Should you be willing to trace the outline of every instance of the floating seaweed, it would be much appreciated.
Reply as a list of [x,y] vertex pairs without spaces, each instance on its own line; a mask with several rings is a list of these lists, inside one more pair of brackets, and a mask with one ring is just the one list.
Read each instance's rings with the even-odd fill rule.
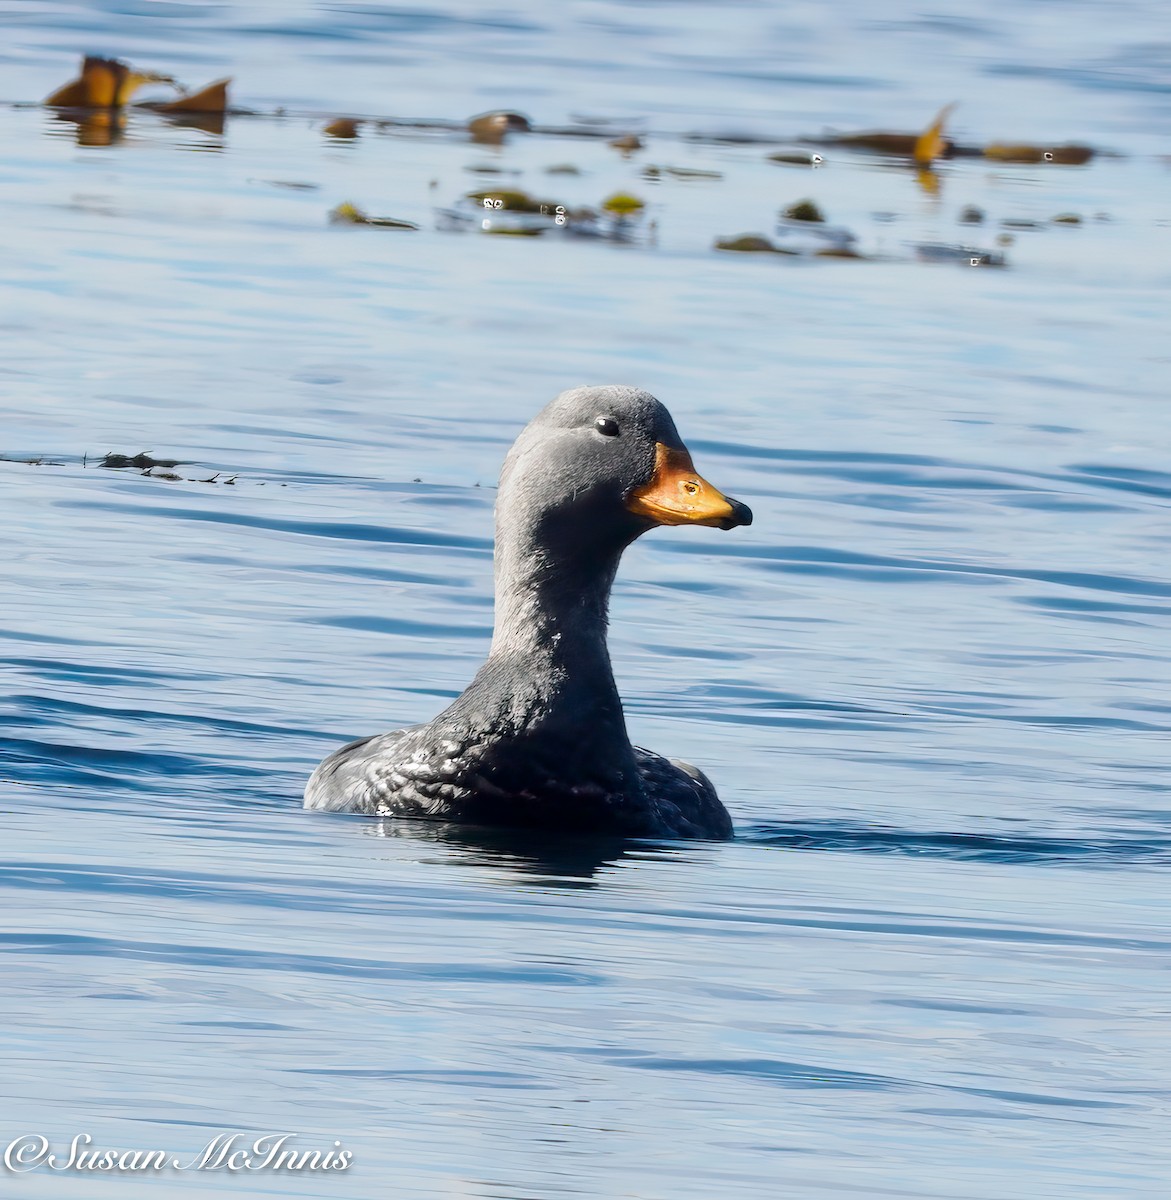
[[321,184],[290,180],[258,180],[250,179],[249,183],[260,183],[268,186],[295,191],[313,191],[320,190]]
[[928,168],[949,150],[951,143],[944,135],[944,128],[948,118],[955,107],[954,102],[941,109],[927,129],[916,139],[911,155],[914,162],[921,167]]
[[654,165],[648,165],[642,172],[643,178],[653,181],[661,179],[664,175],[683,180],[710,179],[718,180],[723,178],[722,172],[690,168],[681,168],[669,166],[661,167]]
[[151,82],[175,84],[173,77],[153,72],[139,72],[120,60],[91,56],[84,56],[78,77],[59,87],[44,100],[44,105],[50,107],[114,109],[123,107],[140,87]]
[[814,167],[824,165],[824,159],[821,154],[811,151],[800,149],[793,149],[771,153],[768,157],[768,161],[784,165],[790,165],[806,167]]
[[78,77],[54,91],[43,103],[58,110],[58,119],[76,123],[78,144],[84,146],[108,146],[118,142],[125,129],[124,112],[134,94],[146,83],[163,83],[181,93],[172,100],[136,101],[134,106],[158,113],[174,124],[196,127],[215,134],[223,133],[230,79],[220,79],[194,92],[184,91],[172,76],[163,73],[138,71],[118,59],[86,56]]
[[981,150],[982,156],[992,161],[1013,164],[1051,163],[1055,165],[1084,165],[1094,157],[1095,151],[1089,146],[1078,144],[1068,144],[1045,147],[1036,145],[991,143]]
[[[868,131],[854,134],[826,135],[817,139],[804,139],[812,144],[832,146],[856,151],[912,160],[922,134],[881,131]],[[953,145],[945,138],[941,138],[938,157],[950,157]]]
[[328,217],[330,224],[345,224],[409,230],[418,230],[419,226],[414,223],[397,219],[371,217],[351,202],[343,202],[330,211]]
[[813,200],[806,199],[797,202],[782,211],[781,216],[784,220],[811,223],[825,223],[825,215]]
[[[198,91],[186,92],[171,76],[137,71],[118,59],[85,57],[78,77],[52,93],[45,103],[58,111],[58,118],[77,122],[79,143],[106,146],[122,135],[125,111],[148,109],[170,120],[222,130],[230,80],[222,79]],[[436,209],[440,228],[478,229],[489,234],[527,238],[543,235],[588,237],[618,241],[653,241],[654,222],[647,220],[646,201],[623,190],[607,197],[594,209],[565,207],[515,187],[483,188],[491,179],[483,178],[478,191],[468,193],[450,209]],[[959,146],[948,134],[947,125],[955,106],[949,103],[921,133],[901,133],[884,130],[819,138],[815,148],[776,148],[767,160],[784,165],[816,167],[825,161],[819,148],[831,145],[903,159],[925,190],[936,193],[941,183],[932,166],[948,158],[980,158],[997,163],[1078,165],[1091,161],[1096,151],[1077,142],[1058,145],[994,142],[981,146]],[[786,207],[772,236],[749,234],[715,240],[721,251],[814,257],[859,258],[856,235],[847,228],[830,226],[818,205],[811,198]],[[329,138],[350,142],[363,128],[444,130],[453,135],[469,134],[474,141],[498,146],[510,132],[535,131],[528,117],[502,109],[459,122],[304,114]],[[627,156],[645,148],[642,136],[629,131],[629,121],[581,120],[584,125],[567,129],[537,128],[540,134],[606,139],[610,146]],[[905,251],[924,261],[1006,266],[1002,254],[961,244],[924,243]],[[386,217],[372,217],[352,203],[342,203],[328,213],[331,223],[417,230],[415,223]],[[722,179],[721,171],[649,163],[639,172],[645,181]],[[1076,213],[1060,213],[1046,219],[1007,218],[997,222],[1001,230],[1039,230],[1054,225],[1080,225],[1084,219]],[[180,93],[163,101],[136,101],[136,90],[150,82],[166,84]],[[778,140],[738,136],[686,138],[708,144],[763,144],[778,147]],[[489,162],[463,168],[488,177],[520,174]],[[959,224],[982,224],[986,214],[972,204],[958,212]],[[570,162],[545,167],[546,174],[581,175],[581,170]],[[102,465],[136,466],[148,473],[156,469],[130,460]],[[1012,236],[999,232],[996,242],[1007,245]],[[315,186],[271,182],[274,186],[307,187]]]
[[6,462],[23,465],[36,466],[62,466],[66,465],[63,461],[53,460],[47,458],[43,456],[36,456],[28,458],[11,458],[0,454],[0,462]]
[[601,204],[604,211],[620,217],[628,217],[641,212],[645,207],[645,202],[639,198],[628,193],[619,192],[610,196]]
[[229,76],[215,81],[201,89],[193,92],[187,92],[169,102],[142,104],[166,115],[208,115],[223,114],[228,111],[228,88],[232,81]]
[[1002,267],[1007,266],[1007,261],[1002,254],[969,246],[943,243],[921,243],[914,246],[915,255],[920,261],[964,264],[974,267],[981,266]]
[[857,236],[846,227],[808,221],[787,219],[782,216],[777,225],[778,245],[788,253],[815,256],[842,257],[861,257],[856,248]]
[[361,124],[360,120],[352,118],[335,118],[327,123],[322,130],[323,135],[339,140],[352,140],[358,137]]
[[147,453],[141,452],[133,456],[110,452],[105,454],[97,465],[102,468],[117,469],[134,468],[150,470],[152,468],[172,468],[181,464],[181,460],[158,459]]
[[829,257],[856,258],[862,257],[856,249],[857,238],[855,234],[845,227],[828,225],[823,211],[812,199],[803,199],[783,209],[779,214],[777,229],[778,240],[773,247],[788,254]]
[[493,220],[489,218],[485,218],[482,223],[482,232],[490,235],[510,237],[536,237],[546,232],[546,226],[530,225],[520,225]]
[[467,130],[473,141],[484,144],[500,144],[509,132],[529,132],[532,128],[529,119],[522,114],[506,111],[494,111],[471,118],[467,123]]
[[653,222],[643,227],[640,220],[645,211],[645,201],[622,191],[609,197],[597,209],[581,206],[571,208],[552,199],[539,199],[516,187],[477,190],[467,193],[454,206],[436,209],[437,227],[447,231],[468,231],[475,229],[483,233],[507,236],[535,237],[552,231],[562,236],[593,238],[618,242],[653,240]]
[[448,231],[464,231],[475,229],[488,234],[508,236],[535,237],[566,221],[567,209],[553,201],[541,201],[516,188],[499,188],[473,191],[464,195],[453,207],[436,209],[437,227]]
[[717,239],[714,244],[714,248],[721,251],[741,253],[766,253],[784,255],[792,255],[796,252],[782,248],[776,245],[763,235],[755,234],[744,234],[729,238]]
[[467,193],[465,198],[487,209],[498,211],[547,215],[549,211],[557,207],[556,201],[535,199],[521,189],[487,189]]
[[[1005,163],[1052,163],[1056,165],[1082,165],[1094,158],[1095,150],[1083,144],[1073,143],[1046,146],[1032,144],[995,142],[985,145],[960,145],[945,135],[945,125],[955,105],[950,103],[940,111],[926,130],[919,134],[885,131],[872,131],[850,134],[828,134],[818,139],[801,139],[808,144],[831,145],[852,150],[908,159],[919,166],[928,168],[938,160],[956,157],[982,158]],[[786,156],[773,156],[775,161],[790,161]]]

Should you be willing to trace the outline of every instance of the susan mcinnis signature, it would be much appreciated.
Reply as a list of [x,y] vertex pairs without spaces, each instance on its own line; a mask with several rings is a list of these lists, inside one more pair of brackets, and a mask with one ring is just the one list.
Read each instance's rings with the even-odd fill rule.
[[220,1133],[192,1156],[156,1149],[105,1149],[94,1147],[91,1134],[76,1134],[66,1147],[55,1147],[44,1134],[30,1133],[15,1138],[4,1148],[3,1165],[8,1172],[24,1173],[43,1168],[60,1172],[157,1173],[170,1170],[275,1171],[315,1172],[320,1171],[346,1171],[351,1165],[354,1156],[337,1141],[328,1149],[307,1149],[294,1145],[297,1135],[269,1133],[251,1139],[243,1133]]

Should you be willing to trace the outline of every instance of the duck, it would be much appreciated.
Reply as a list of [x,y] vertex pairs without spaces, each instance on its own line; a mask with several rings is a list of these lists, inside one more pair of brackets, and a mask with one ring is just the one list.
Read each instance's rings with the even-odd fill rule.
[[631,744],[607,646],[609,597],[622,554],[637,538],[659,526],[703,526],[727,530],[752,524],[749,506],[725,495],[699,475],[666,407],[648,392],[627,385],[578,387],[557,395],[522,431],[503,461],[495,505],[494,630],[487,657],[464,692],[431,721],[350,742],[321,761],[305,786],[306,809],[429,820],[461,825],[626,838],[727,840],[733,836],[732,820],[707,776],[696,767]]

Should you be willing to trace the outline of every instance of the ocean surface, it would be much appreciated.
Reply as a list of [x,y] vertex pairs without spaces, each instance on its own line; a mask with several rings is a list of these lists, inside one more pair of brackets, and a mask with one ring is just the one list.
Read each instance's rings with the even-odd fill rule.
[[[346,1149],[346,1169],[0,1170],[4,1196],[724,1200],[1165,1198],[1171,1191],[1171,403],[1171,14],[1156,2],[921,5],[446,0],[435,4],[3,0],[0,35],[0,1150],[42,1136],[66,1163],[72,1138],[194,1161],[216,1137],[292,1134],[300,1150]],[[613,598],[611,646],[634,740],[703,765],[737,822],[730,844],[545,841],[301,811],[301,789],[314,764],[344,740],[431,717],[464,687],[489,645],[493,490],[502,455],[525,422],[562,388],[605,381],[645,386],[669,405],[703,475],[756,512],[749,530],[656,530],[628,552]],[[230,74],[234,107],[220,131],[135,109],[103,127],[36,104],[75,73],[81,53],[112,54],[195,87]],[[932,173],[836,147],[827,131],[922,131],[946,103],[957,142],[1094,147],[1085,166],[950,158]],[[719,252],[717,238],[791,236],[777,213],[808,198],[853,239],[859,259]],[[466,197],[500,186],[578,211],[625,192],[646,203],[633,217],[524,232]],[[475,145],[462,123],[496,107],[526,113],[537,131]],[[419,229],[331,226],[341,202]],[[176,466],[105,468],[104,455],[146,453]],[[353,140],[322,132],[333,116],[365,118]]]

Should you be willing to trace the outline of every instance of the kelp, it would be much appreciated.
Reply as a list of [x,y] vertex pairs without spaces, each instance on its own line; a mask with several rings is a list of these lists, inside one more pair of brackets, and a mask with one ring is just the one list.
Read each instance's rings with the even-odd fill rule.
[[362,122],[353,118],[335,118],[327,123],[322,130],[323,135],[340,140],[351,140],[359,137],[359,130]]
[[744,253],[764,253],[793,256],[796,252],[778,247],[765,236],[757,234],[744,234],[729,238],[717,239],[714,244],[714,249],[727,252]]
[[669,166],[661,167],[654,165],[649,165],[642,170],[642,177],[655,182],[665,176],[683,180],[718,180],[724,177],[722,172],[690,168],[682,168]]
[[653,242],[655,223],[642,221],[647,205],[641,198],[622,191],[611,195],[596,208],[587,206],[570,207],[551,199],[540,199],[518,188],[490,188],[467,192],[452,206],[435,208],[437,228],[451,232],[477,231],[500,236],[535,237],[545,234],[620,242]]
[[941,109],[927,129],[918,137],[912,150],[912,159],[917,165],[926,168],[942,156],[951,144],[944,135],[944,128],[948,118],[955,107],[954,102]]
[[91,56],[84,56],[78,77],[55,90],[43,102],[45,106],[54,107],[116,109],[125,106],[140,87],[151,82],[175,84],[173,77],[153,72],[139,72],[120,60]]
[[[438,227],[525,238],[547,235],[652,244],[655,236],[645,200],[622,189],[589,208],[569,208],[521,188],[508,156],[482,150],[466,157],[488,160],[463,168],[486,177],[468,181],[479,186],[447,209],[434,208]],[[223,78],[198,91],[186,92],[170,76],[138,71],[116,58],[85,57],[80,74],[46,99],[58,119],[75,122],[82,145],[109,145],[122,135],[127,113],[148,109],[172,121],[222,131],[230,81]],[[1075,165],[1091,161],[1094,149],[1077,143],[1050,145],[997,141],[984,146],[959,146],[947,132],[955,104],[947,104],[919,134],[883,130],[823,137],[799,147],[776,138],[698,136],[681,139],[708,144],[764,144],[771,162],[808,168],[824,164],[827,145],[887,155],[932,196],[950,176],[934,169],[946,159],[983,159],[990,163]],[[531,131],[544,135],[603,139],[626,156],[645,149],[643,136],[629,131],[630,119],[563,129],[535,127],[522,114],[500,109],[462,121],[303,113],[320,136],[341,141],[388,130],[440,130],[453,140],[469,134],[472,141],[497,146],[511,133]],[[825,215],[811,198],[784,207],[773,235],[746,234],[714,240],[717,251],[806,257],[860,258],[853,232],[827,224]],[[904,243],[899,258],[1005,266],[1002,254],[965,245]],[[664,165],[660,163],[626,168],[632,177],[647,181],[723,179],[722,171]],[[420,227],[410,221],[372,216],[348,201],[329,212],[330,223],[416,230]],[[1083,220],[1075,213],[1060,213],[1041,219],[998,219],[993,223],[1003,229],[1039,230],[1056,224],[1074,226]],[[980,208],[949,206],[947,216],[963,225],[984,223]],[[137,100],[137,90],[150,81],[176,89],[166,100]],[[582,175],[577,164],[556,161],[543,168],[546,174]],[[542,171],[540,164],[528,163],[530,172]],[[489,187],[495,177],[508,186]],[[283,108],[262,115],[284,116]],[[978,236],[991,243],[991,231]]]
[[222,78],[195,91],[187,91],[170,75],[158,72],[137,70],[121,60],[88,55],[83,58],[79,75],[50,94],[43,103],[46,107],[109,110],[125,108],[139,89],[149,83],[167,84],[181,93],[172,100],[142,102],[140,106],[167,115],[183,115],[222,114],[228,111],[228,88],[232,79]]
[[501,144],[509,132],[529,132],[533,128],[528,118],[519,113],[507,111],[494,111],[471,118],[467,123],[467,130],[473,141],[483,144]]
[[[157,458],[145,451],[132,455],[107,451],[95,464],[90,464],[90,456],[88,452],[82,455],[80,466],[84,469],[92,465],[102,468],[123,471],[135,471],[140,477],[167,482],[185,482],[207,484],[235,485],[239,477],[236,473],[225,476],[223,472],[216,472],[205,478],[195,478],[178,474],[172,468],[189,464],[184,460]],[[12,458],[0,454],[0,463],[12,463],[21,465],[63,467],[76,464],[76,458],[72,464],[41,455],[24,458]],[[265,481],[259,481],[255,486],[265,486]],[[281,482],[278,486],[287,487],[287,483]]]
[[785,220],[813,223],[824,223],[826,219],[821,209],[811,199],[804,199],[793,204],[782,211],[781,215]]
[[500,223],[487,220],[483,224],[482,232],[489,235],[508,237],[537,237],[546,232],[545,228],[538,226],[524,226]]
[[[941,109],[929,125],[921,133],[911,133],[887,131],[867,131],[850,134],[828,134],[818,139],[807,138],[802,139],[806,144],[829,145],[846,149],[906,159],[923,168],[928,168],[939,159],[951,157],[955,152],[955,144],[945,134],[946,123],[955,107],[954,102]],[[783,158],[774,161],[788,161]]]
[[175,99],[135,102],[135,107],[157,112],[174,124],[195,127],[214,134],[223,134],[225,114],[228,110],[228,89],[231,79],[223,78],[194,92],[184,91],[173,77],[164,73],[139,71],[119,59],[85,56],[78,76],[52,93],[43,103],[58,110],[58,119],[76,123],[78,144],[86,147],[109,146],[119,141],[125,129],[125,111],[135,93],[149,82],[165,84],[181,92]]
[[418,224],[398,219],[372,217],[350,202],[343,202],[330,211],[328,217],[330,224],[356,225],[409,230],[419,230]]
[[864,256],[857,252],[851,245],[829,242],[807,252],[785,246],[758,234],[744,234],[737,237],[717,239],[713,245],[717,251],[754,254],[770,254],[785,257],[803,257],[862,260]]
[[983,157],[993,161],[1011,164],[1051,163],[1055,165],[1084,165],[1094,157],[1095,151],[1091,147],[1080,144],[1067,144],[1048,147],[1028,144],[991,143],[982,149]]
[[215,81],[201,89],[194,92],[188,92],[169,102],[150,105],[154,110],[164,114],[222,115],[228,111],[228,88],[232,81],[229,76]]
[[[827,135],[818,139],[806,139],[814,144],[825,145],[895,157],[912,159],[921,134],[880,131],[871,131],[853,134]],[[942,157],[947,157],[950,148],[946,141],[940,148]]]
[[603,211],[619,217],[630,217],[642,211],[645,207],[645,202],[632,194],[621,192],[613,194],[604,200],[602,204]]
[[[945,135],[945,125],[956,105],[948,104],[936,116],[930,125],[920,134],[885,131],[872,131],[850,134],[828,134],[819,139],[805,138],[806,144],[829,145],[909,160],[921,167],[928,168],[937,161],[954,157],[985,158],[991,161],[1016,164],[1051,163],[1058,165],[1082,165],[1094,158],[1095,150],[1085,144],[1073,143],[1049,146],[1025,143],[994,142],[984,145],[960,145]],[[774,161],[789,161],[784,156],[771,156]]]
[[0,455],[0,462],[4,462],[22,465],[37,466],[65,466],[66,464],[62,461],[49,459],[42,455],[28,458],[12,458],[4,455]]
[[919,243],[914,248],[916,257],[922,262],[951,263],[971,266],[1004,267],[1008,265],[1004,255],[970,246],[941,243]]
[[[165,468],[172,468],[181,464],[183,460],[158,459],[143,451],[133,456],[118,453],[107,452],[97,464],[99,468],[116,469],[136,468],[140,469]],[[83,466],[88,462],[88,456],[83,461]]]
[[820,166],[824,164],[824,159],[822,155],[812,151],[802,150],[786,150],[773,153],[767,156],[768,161],[784,165],[790,165],[806,167]]
[[556,201],[535,199],[520,189],[490,189],[470,192],[464,197],[490,210],[547,215],[558,207]]

